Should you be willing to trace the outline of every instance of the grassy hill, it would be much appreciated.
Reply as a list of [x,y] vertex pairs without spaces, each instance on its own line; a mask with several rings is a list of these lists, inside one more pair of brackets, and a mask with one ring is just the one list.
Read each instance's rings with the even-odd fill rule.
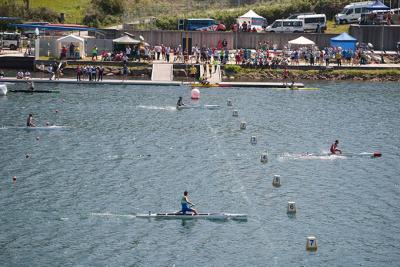
[[[49,9],[57,13],[65,13],[66,23],[81,23],[86,11],[90,5],[90,0],[30,0],[30,8],[34,9],[38,8],[42,8],[44,7]],[[14,2],[22,6],[23,4],[23,0],[15,0]],[[0,0],[0,7],[2,2],[6,2],[6,0]],[[14,0],[7,0],[9,1],[9,2]]]
[[[176,29],[177,19],[187,17],[211,17],[221,21],[227,25],[232,24],[236,18],[251,9],[255,11],[259,14],[267,18],[269,23],[278,18],[286,17],[291,13],[311,11],[326,13],[328,17],[332,17],[334,13],[341,9],[349,0],[283,0],[278,2],[270,0],[158,0],[30,0],[30,8],[40,8],[45,7],[57,13],[65,13],[65,23],[82,23],[84,16],[88,15],[85,21],[87,23],[94,20],[102,26],[106,26],[111,23],[135,21],[140,18],[151,16],[157,17],[157,23],[149,28],[154,27],[162,29]],[[106,10],[110,10],[110,3],[121,2],[123,7],[121,14],[114,14]],[[332,21],[328,27],[328,32],[341,32],[348,29],[346,26],[333,27]],[[23,0],[16,0],[17,4],[23,5]],[[2,1],[15,1],[13,0],[0,0],[0,7]]]

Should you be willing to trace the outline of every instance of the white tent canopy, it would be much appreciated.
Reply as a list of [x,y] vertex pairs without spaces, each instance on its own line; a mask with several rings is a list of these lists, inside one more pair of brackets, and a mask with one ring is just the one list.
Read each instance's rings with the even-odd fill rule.
[[58,54],[60,54],[63,46],[67,49],[67,53],[68,57],[69,55],[71,43],[75,48],[78,47],[79,47],[79,53],[80,53],[79,57],[84,58],[85,56],[85,40],[82,38],[78,36],[74,35],[70,34],[72,35],[65,36],[60,38],[56,40]]
[[113,43],[120,44],[139,44],[141,41],[134,39],[127,35],[125,35],[121,37],[113,40]]
[[288,42],[290,44],[288,45],[293,45],[306,46],[315,45],[315,41],[314,43],[313,41],[306,38],[302,36],[300,37],[299,37],[295,39]]
[[262,26],[265,24],[266,20],[265,18],[259,15],[252,10],[250,10],[238,18],[237,19],[237,23],[242,26],[243,22],[246,22],[251,28],[255,27],[257,31],[258,30],[262,30]]
[[240,16],[240,18],[248,18],[246,19],[256,18],[265,19],[265,18],[259,15],[252,10],[249,10],[249,11],[244,14],[245,15]]

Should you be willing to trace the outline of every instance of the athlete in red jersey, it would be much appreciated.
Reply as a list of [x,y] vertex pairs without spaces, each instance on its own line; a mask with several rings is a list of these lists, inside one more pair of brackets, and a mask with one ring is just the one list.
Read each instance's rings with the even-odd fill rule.
[[339,142],[337,139],[334,144],[332,144],[330,148],[330,152],[333,154],[342,154],[342,151],[339,149],[337,147],[339,143]]

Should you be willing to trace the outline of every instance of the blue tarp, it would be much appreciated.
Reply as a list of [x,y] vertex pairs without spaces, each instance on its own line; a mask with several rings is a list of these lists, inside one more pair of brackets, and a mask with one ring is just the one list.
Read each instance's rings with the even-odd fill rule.
[[39,30],[56,31],[95,31],[98,29],[89,27],[83,27],[55,26],[42,25],[28,24],[9,24],[9,26],[13,26],[19,28],[23,28],[34,29],[38,28]]
[[388,7],[380,1],[378,0],[376,1],[367,8],[370,10],[389,10],[390,8]]
[[357,39],[344,32],[344,33],[330,39],[331,43],[330,41],[332,47],[340,47],[343,49],[350,49],[354,51],[356,47]]

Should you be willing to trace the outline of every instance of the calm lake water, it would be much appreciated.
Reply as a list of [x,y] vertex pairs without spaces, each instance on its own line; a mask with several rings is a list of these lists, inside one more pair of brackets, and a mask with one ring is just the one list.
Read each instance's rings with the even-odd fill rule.
[[[60,89],[60,94],[11,94],[0,98],[0,258],[2,266],[398,266],[400,261],[400,166],[399,161],[400,119],[400,85],[395,83],[350,83],[326,82],[309,84],[320,91],[293,91],[253,88],[213,88],[201,90],[201,99],[196,105],[212,104],[221,106],[219,110],[195,109],[177,111],[174,106],[180,95],[189,104],[190,89],[186,87],[119,86],[97,85],[36,85],[36,89]],[[248,213],[248,221],[170,220],[151,220],[135,218],[136,213],[177,211],[180,207],[180,199],[185,189],[198,210],[204,212]],[[384,157],[373,159],[365,156],[333,157],[323,155],[335,139],[340,139],[340,148],[347,152],[357,153],[380,151]],[[57,130],[26,130],[22,129],[28,113],[34,113],[37,123],[42,126],[46,122],[70,128]],[[305,246],[308,235],[316,235],[318,242],[318,252],[307,252]],[[293,217],[286,214],[287,201],[296,201],[297,214]],[[274,188],[271,183],[274,174],[281,175],[282,187]],[[260,153],[269,151],[269,163],[260,163]],[[247,130],[239,130],[240,121],[247,121]],[[258,144],[250,145],[250,137],[257,136]],[[23,89],[24,85],[9,85],[9,89]],[[232,99],[233,107],[227,107],[226,99]],[[238,110],[239,117],[232,117],[233,108]],[[301,156],[308,152],[322,156]],[[11,182],[15,174],[17,182]]]

